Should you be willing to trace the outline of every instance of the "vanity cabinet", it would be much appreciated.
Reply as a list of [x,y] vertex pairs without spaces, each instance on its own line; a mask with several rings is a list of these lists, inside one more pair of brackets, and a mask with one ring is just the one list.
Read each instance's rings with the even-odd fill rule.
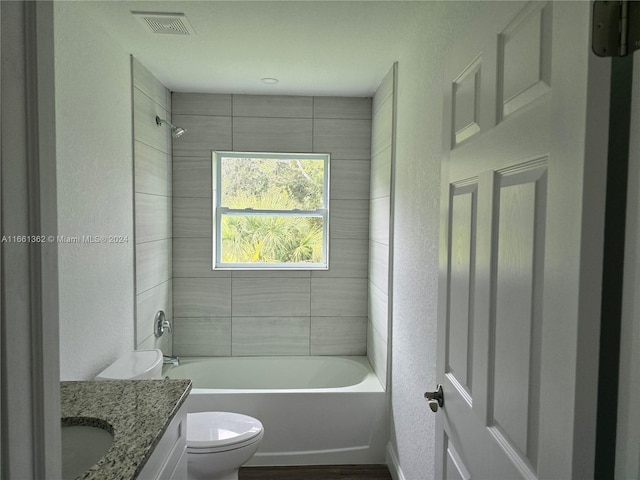
[[187,410],[184,404],[172,420],[166,430],[161,439],[137,478],[140,480],[187,480],[187,463],[186,442]]

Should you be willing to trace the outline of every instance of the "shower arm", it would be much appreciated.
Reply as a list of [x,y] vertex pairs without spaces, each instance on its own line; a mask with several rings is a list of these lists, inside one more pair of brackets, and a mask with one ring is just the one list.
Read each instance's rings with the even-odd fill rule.
[[155,117],[156,123],[159,126],[161,126],[163,122],[164,123],[175,129],[176,128],[178,128],[170,122],[164,119],[162,119],[158,116]]
[[183,135],[186,131],[186,129],[179,127],[177,127],[170,122],[164,119],[162,119],[158,116],[156,115],[156,123],[159,127],[160,126],[164,123],[171,127],[171,134],[173,138],[177,138]]

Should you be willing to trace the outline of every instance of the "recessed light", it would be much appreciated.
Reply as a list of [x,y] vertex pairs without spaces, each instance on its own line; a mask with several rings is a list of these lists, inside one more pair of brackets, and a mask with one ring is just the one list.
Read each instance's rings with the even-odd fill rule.
[[275,84],[279,83],[279,80],[276,78],[265,77],[260,80],[262,83],[269,84]]

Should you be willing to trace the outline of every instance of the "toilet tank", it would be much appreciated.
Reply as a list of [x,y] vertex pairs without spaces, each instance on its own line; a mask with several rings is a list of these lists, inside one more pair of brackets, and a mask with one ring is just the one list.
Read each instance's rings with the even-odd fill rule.
[[139,350],[128,352],[120,357],[108,367],[96,376],[96,380],[135,379],[162,379],[162,374],[163,356],[161,350],[157,349],[151,350]]

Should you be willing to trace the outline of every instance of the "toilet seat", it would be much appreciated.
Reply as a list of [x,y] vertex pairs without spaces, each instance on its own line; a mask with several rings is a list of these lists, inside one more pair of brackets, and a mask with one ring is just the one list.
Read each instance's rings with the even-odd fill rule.
[[254,443],[262,438],[263,432],[263,425],[259,420],[246,415],[228,412],[199,412],[187,414],[187,436],[186,440],[188,453],[200,454],[222,452],[245,447]]

